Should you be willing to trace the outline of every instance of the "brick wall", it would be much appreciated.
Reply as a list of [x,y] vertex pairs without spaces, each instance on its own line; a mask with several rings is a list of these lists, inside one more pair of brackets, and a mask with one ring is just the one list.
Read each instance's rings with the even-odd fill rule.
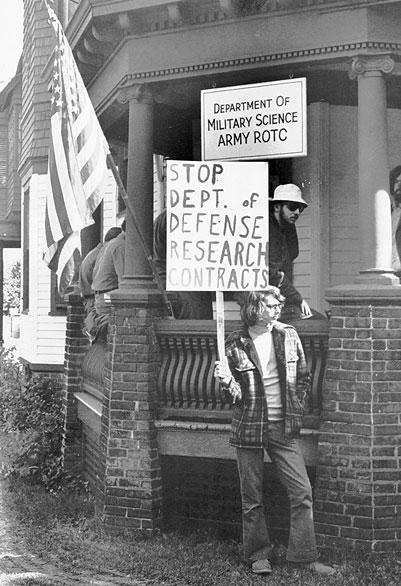
[[325,549],[348,542],[349,546],[378,551],[401,549],[401,345],[401,308],[398,287],[392,296],[382,299],[379,291],[369,299],[366,293],[361,298],[345,293],[341,304],[338,299],[333,299],[329,348],[319,449],[322,463],[317,470],[317,485],[315,501],[315,519],[319,545]]
[[69,470],[81,468],[81,426],[78,416],[78,407],[75,393],[80,392],[81,388],[81,367],[84,356],[89,347],[88,339],[82,333],[83,321],[85,313],[80,295],[70,294],[69,297],[67,312],[65,356],[64,371],[64,382],[65,388],[63,405],[65,416],[65,428],[63,446],[63,460],[65,469]]
[[108,336],[108,350],[105,373],[105,393],[102,413],[100,479],[99,493],[103,493],[103,518],[107,526],[140,529],[151,532],[160,528],[162,513],[161,475],[156,432],[154,425],[157,406],[157,376],[160,364],[160,358],[153,327],[153,319],[161,309],[136,307],[128,303],[118,303],[112,307]]

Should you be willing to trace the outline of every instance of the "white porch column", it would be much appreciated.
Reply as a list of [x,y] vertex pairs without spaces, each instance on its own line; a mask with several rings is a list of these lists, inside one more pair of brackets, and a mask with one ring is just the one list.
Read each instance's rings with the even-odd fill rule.
[[385,74],[390,74],[394,67],[394,62],[388,54],[359,56],[353,58],[351,77],[358,79],[358,152],[361,255],[363,269],[356,283],[387,284],[399,283],[391,268],[391,209],[389,193],[389,174],[387,124],[387,108]]
[[[153,241],[153,116],[154,100],[150,90],[146,84],[135,84],[121,90],[119,98],[120,103],[129,103],[128,171],[127,184],[127,194],[135,213],[136,219],[148,250],[152,253]],[[153,279],[152,271],[141,238],[136,229],[129,210],[127,210],[126,221],[125,271],[123,280],[120,286],[120,291],[132,290],[138,292],[157,292]]]

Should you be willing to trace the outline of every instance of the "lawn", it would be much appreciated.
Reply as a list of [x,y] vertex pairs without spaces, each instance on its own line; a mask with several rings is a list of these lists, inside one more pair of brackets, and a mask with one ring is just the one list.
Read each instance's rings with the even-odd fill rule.
[[373,556],[343,551],[337,551],[329,561],[337,566],[337,574],[331,577],[316,577],[305,571],[294,570],[286,566],[283,546],[279,546],[272,576],[255,576],[241,563],[238,553],[239,544],[235,541],[222,539],[205,532],[181,533],[177,531],[167,531],[151,538],[146,538],[136,533],[115,535],[108,534],[94,513],[93,503],[88,495],[80,495],[67,491],[52,494],[20,480],[15,482],[3,480],[1,484],[3,504],[15,533],[23,539],[29,551],[72,575],[84,572],[110,575],[113,571],[126,578],[126,584],[134,584],[138,579],[155,586],[238,586],[270,584],[276,586],[399,586],[401,582],[401,567],[396,555]]

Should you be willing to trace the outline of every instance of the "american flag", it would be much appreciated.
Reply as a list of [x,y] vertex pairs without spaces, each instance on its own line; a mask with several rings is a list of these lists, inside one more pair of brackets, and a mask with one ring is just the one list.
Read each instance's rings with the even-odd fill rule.
[[94,223],[92,214],[102,200],[104,194],[102,188],[105,182],[109,149],[81,76],[75,62],[73,54],[59,22],[53,10],[45,3],[57,38],[52,83],[51,114],[51,142],[49,158],[49,173],[51,188],[47,197],[45,225],[47,249],[44,253],[43,258],[49,268],[57,273],[60,293],[64,293],[76,278],[81,256],[80,231],[85,227]]

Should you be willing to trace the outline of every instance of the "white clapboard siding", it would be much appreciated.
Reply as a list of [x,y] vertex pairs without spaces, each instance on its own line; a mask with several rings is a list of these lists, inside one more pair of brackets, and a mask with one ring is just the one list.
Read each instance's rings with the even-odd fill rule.
[[105,192],[103,203],[103,215],[102,219],[103,227],[103,235],[112,227],[120,224],[122,222],[117,222],[117,211],[118,191],[116,183],[111,171],[109,171]]
[[296,224],[299,246],[299,255],[294,263],[293,269],[294,285],[302,295],[304,299],[310,302],[311,298],[311,276],[314,269],[311,265],[311,230],[310,226],[311,218],[308,207],[299,218]]
[[19,355],[25,360],[31,363],[62,364],[64,360],[65,332],[65,316],[50,316],[50,272],[42,259],[45,243],[44,225],[46,198],[49,187],[48,175],[34,175],[30,178],[29,187],[30,197],[29,224],[30,254],[29,263],[30,269],[29,282],[30,296],[29,311],[21,316],[20,337],[18,345]]
[[[224,318],[226,321],[233,320],[241,320],[239,305],[234,301],[224,301]],[[213,319],[216,319],[216,304],[217,303],[213,302]]]

